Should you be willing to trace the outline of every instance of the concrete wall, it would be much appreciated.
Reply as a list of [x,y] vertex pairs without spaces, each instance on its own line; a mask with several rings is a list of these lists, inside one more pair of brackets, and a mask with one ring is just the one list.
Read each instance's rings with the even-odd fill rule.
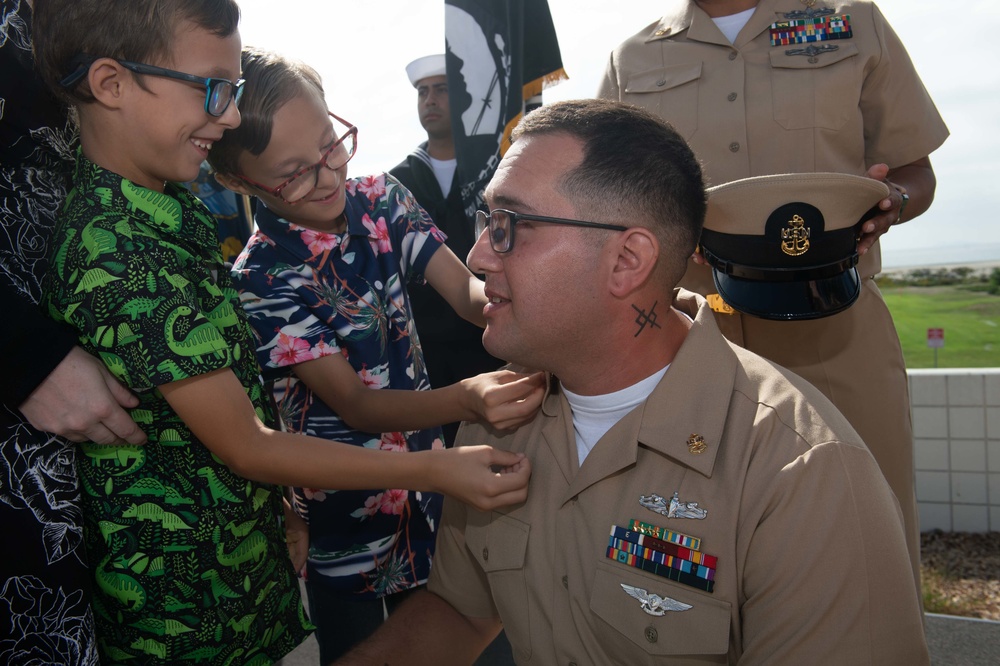
[[913,418],[916,488],[921,530],[967,531],[972,532],[1000,531],[1000,368],[982,369],[934,369],[908,371]]

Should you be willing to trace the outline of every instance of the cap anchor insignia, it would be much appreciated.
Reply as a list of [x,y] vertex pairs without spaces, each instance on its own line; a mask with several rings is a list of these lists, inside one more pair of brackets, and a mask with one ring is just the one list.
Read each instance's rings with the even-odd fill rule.
[[788,226],[780,231],[782,240],[781,248],[784,253],[791,256],[798,256],[806,253],[809,249],[809,241],[810,231],[809,227],[805,227],[803,218],[796,214],[792,219],[787,222]]

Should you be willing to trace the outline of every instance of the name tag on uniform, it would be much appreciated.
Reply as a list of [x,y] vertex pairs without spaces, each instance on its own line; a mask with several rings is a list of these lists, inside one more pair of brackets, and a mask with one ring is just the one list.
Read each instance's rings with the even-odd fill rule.
[[770,27],[771,46],[779,46],[851,38],[850,16],[845,14],[820,17],[789,20],[775,22]]

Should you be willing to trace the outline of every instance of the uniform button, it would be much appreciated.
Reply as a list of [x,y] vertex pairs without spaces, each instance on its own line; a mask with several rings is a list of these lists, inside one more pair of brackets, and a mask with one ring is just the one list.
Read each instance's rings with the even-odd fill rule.
[[819,62],[818,60],[819,59],[814,56],[808,58],[808,62],[811,64],[815,64]]
[[489,552],[488,547],[484,547],[482,553],[482,554],[484,561],[488,561],[489,557]]
[[739,151],[740,149],[740,144],[737,142],[732,142],[729,146],[730,151],[735,153]]
[[650,626],[644,629],[644,635],[647,641],[651,643],[655,643],[658,639],[658,635],[657,631],[654,627]]
[[731,92],[727,97],[728,101],[732,102],[736,100],[737,98],[737,93],[733,92]]
[[665,79],[661,79],[657,81],[656,81],[655,85],[658,87],[663,87],[666,83]]
[[562,584],[564,588],[568,589],[568,577],[567,575],[563,575],[561,579]]
[[734,60],[737,58],[737,54],[735,51],[731,51],[728,56],[729,60]]

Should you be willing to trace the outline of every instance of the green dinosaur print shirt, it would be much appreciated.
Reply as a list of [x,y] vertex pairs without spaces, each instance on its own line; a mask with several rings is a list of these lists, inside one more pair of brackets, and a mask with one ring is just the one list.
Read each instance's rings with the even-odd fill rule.
[[150,439],[143,447],[84,444],[77,465],[82,487],[85,543],[94,581],[94,607],[102,664],[139,662],[268,663],[292,650],[309,632],[280,524],[281,494],[278,487],[249,481],[233,473],[194,437],[157,389],[164,384],[224,368],[234,371],[263,422],[274,423],[273,412],[265,397],[249,328],[222,258],[213,218],[198,200],[181,187],[168,183],[165,195],[143,188],[91,163],[79,153],[72,189],[54,230],[42,302],[52,317],[76,327],[82,347],[102,360],[111,372],[138,395],[142,404],[130,411]]

